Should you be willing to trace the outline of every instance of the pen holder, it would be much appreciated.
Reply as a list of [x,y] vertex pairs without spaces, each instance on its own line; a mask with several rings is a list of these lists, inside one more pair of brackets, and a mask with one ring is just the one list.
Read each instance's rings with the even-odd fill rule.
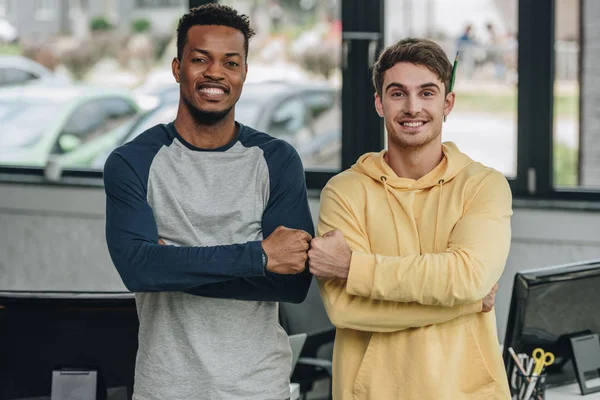
[[[530,375],[527,377],[517,370],[516,375],[515,384],[513,388],[514,390],[513,400],[545,400],[545,392],[546,384],[545,384],[547,375],[544,373],[538,376]],[[530,397],[525,397],[529,389],[532,390]],[[527,379],[528,377],[531,382],[530,383]],[[532,389],[529,388],[533,385]]]

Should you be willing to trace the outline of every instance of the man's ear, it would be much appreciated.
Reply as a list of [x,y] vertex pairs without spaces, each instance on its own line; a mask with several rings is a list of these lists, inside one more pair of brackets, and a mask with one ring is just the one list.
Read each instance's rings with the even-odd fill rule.
[[177,83],[180,83],[180,68],[181,66],[180,61],[176,56],[172,61],[172,73]]
[[455,92],[451,92],[446,95],[446,97],[444,105],[444,112],[443,110],[444,117],[447,117],[451,112],[453,108],[455,101]]
[[384,117],[383,107],[381,98],[378,93],[375,93],[374,95],[374,99],[375,107],[377,112],[380,117]]

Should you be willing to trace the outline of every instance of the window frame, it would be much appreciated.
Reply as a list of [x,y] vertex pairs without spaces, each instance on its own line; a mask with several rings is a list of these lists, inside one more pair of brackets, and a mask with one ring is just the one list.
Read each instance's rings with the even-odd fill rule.
[[520,0],[518,6],[519,13],[518,92],[518,125],[517,178],[510,181],[514,196],[524,199],[590,202],[600,201],[600,190],[581,187],[563,188],[554,186],[554,156],[553,152],[554,126],[554,94],[555,72],[555,24],[556,0]]
[[[518,56],[517,173],[515,178],[507,178],[518,204],[531,199],[530,204],[545,208],[551,207],[554,200],[558,208],[566,208],[569,203],[583,207],[583,202],[595,202],[600,200],[600,190],[581,188],[568,188],[553,187],[553,120],[555,52],[555,0],[518,0]],[[383,123],[374,110],[370,77],[371,66],[365,60],[372,61],[374,47],[379,52],[383,47],[384,21],[384,0],[365,2],[361,0],[342,0],[343,38],[343,82],[341,98],[342,108],[342,165],[340,171],[304,171],[308,189],[322,189],[333,176],[351,166],[361,154],[370,151],[378,151],[384,147]],[[66,170],[60,182],[50,182],[44,179],[44,172],[42,168],[12,167],[0,166],[0,181],[58,185],[102,186],[102,172],[90,170]],[[189,0],[190,8],[213,1],[207,0]],[[366,130],[380,134],[365,135]]]

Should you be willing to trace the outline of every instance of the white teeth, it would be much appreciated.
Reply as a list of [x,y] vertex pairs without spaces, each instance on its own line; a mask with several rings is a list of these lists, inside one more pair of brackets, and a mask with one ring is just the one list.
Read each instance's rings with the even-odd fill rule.
[[401,125],[408,127],[419,127],[423,125],[425,123],[423,122],[405,122]]
[[201,91],[210,94],[224,94],[224,92],[222,89],[214,88],[202,88]]

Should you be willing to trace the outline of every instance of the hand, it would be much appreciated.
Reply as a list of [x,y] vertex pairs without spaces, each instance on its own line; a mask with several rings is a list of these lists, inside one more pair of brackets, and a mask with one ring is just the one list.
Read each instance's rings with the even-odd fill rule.
[[495,298],[498,288],[498,284],[496,283],[493,287],[490,293],[484,298],[482,302],[483,302],[482,312],[486,313],[491,311],[493,308],[495,300]]
[[328,279],[334,278],[347,280],[349,271],[352,253],[341,231],[337,230],[333,230],[326,233],[320,238],[315,238],[311,243],[311,248],[308,253],[310,272],[319,278]]
[[159,239],[158,242],[159,245],[166,245],[165,242],[161,239]]
[[281,274],[296,274],[306,270],[307,252],[312,236],[305,231],[287,228],[279,225],[262,243],[263,249],[267,255],[268,260],[266,268],[271,272]]

